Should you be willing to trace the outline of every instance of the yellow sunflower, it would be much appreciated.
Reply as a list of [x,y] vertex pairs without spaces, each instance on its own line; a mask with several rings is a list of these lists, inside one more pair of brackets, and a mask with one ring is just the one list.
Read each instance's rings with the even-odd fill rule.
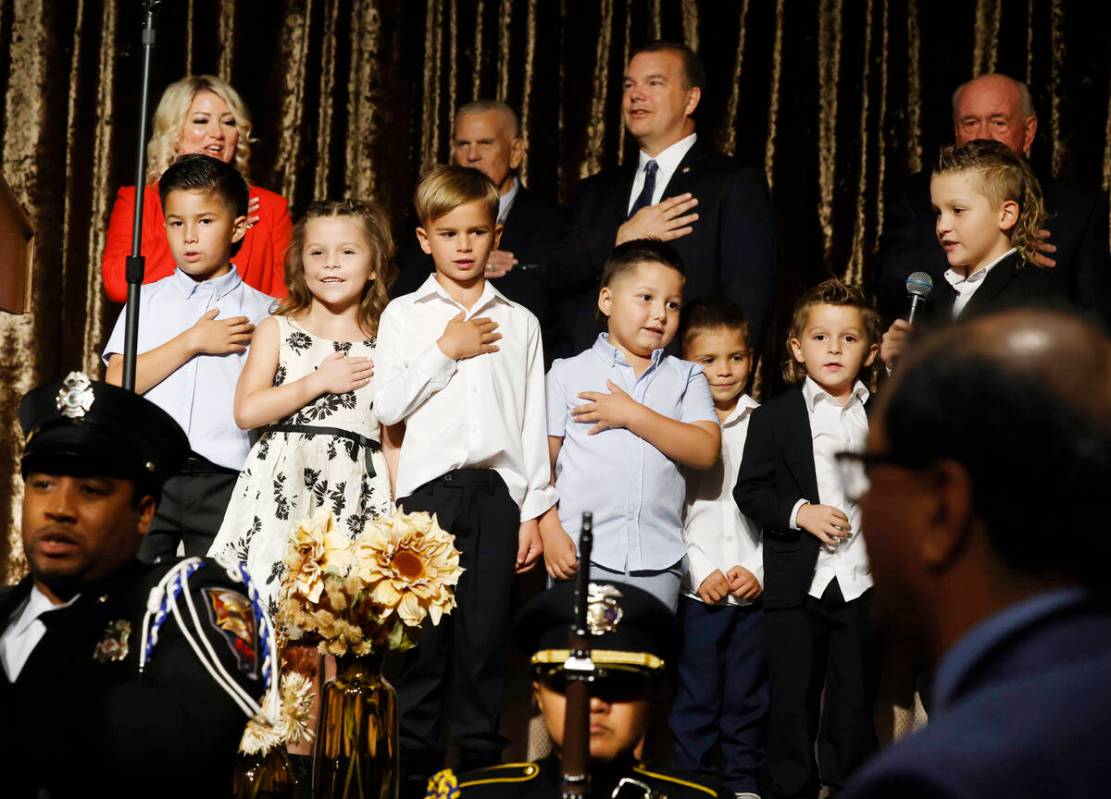
[[439,527],[436,517],[425,513],[406,514],[400,511],[393,516],[372,521],[355,540],[354,570],[366,584],[372,601],[383,607],[382,620],[387,620],[394,611],[405,625],[416,627],[427,617],[435,624],[455,606],[454,589],[463,570],[459,567],[459,552],[454,546],[454,537]]
[[288,569],[286,581],[291,593],[300,593],[313,603],[318,601],[323,590],[325,573],[344,575],[350,566],[351,556],[349,539],[337,529],[335,516],[328,510],[323,509],[311,518],[300,523],[293,534],[285,563]]

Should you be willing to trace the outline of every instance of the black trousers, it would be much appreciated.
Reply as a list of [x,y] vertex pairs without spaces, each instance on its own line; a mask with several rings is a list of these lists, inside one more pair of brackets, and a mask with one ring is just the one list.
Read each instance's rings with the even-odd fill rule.
[[769,783],[763,796],[784,799],[814,799],[822,782],[837,790],[878,746],[873,717],[882,655],[879,637],[871,619],[871,591],[847,603],[835,578],[819,600],[808,596],[802,607],[764,611],[765,636],[771,695],[767,742],[767,767]]
[[216,467],[211,469],[185,472],[168,479],[149,532],[142,543],[139,556],[144,562],[151,563],[161,557],[175,558],[179,542],[184,542],[185,557],[205,557],[221,525],[239,474],[231,469],[223,470]]
[[436,514],[441,527],[454,535],[464,571],[456,589],[457,608],[436,626],[426,621],[416,647],[409,652],[398,686],[401,759],[404,778],[418,785],[423,796],[424,780],[442,766],[444,757],[443,726],[446,721],[460,750],[461,768],[471,769],[499,762],[506,742],[498,731],[504,684],[503,663],[518,540],[519,510],[499,475],[492,470],[462,468],[431,481],[398,502],[406,512],[423,511]]

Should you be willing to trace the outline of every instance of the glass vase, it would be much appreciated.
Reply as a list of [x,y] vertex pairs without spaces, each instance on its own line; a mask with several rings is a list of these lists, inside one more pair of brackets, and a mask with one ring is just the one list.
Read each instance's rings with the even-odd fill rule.
[[399,791],[398,716],[395,690],[381,674],[383,658],[380,654],[366,657],[347,656],[338,658],[336,676],[324,684],[314,752],[312,796],[316,799],[396,799]]
[[294,799],[295,781],[291,764],[283,746],[280,745],[263,754],[239,754],[234,770],[232,796],[236,799]]

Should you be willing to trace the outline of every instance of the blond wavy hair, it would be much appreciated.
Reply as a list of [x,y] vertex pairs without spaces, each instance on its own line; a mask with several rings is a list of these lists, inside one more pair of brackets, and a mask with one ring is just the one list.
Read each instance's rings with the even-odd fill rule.
[[208,91],[221,98],[235,117],[238,136],[234,165],[240,173],[246,176],[250,154],[250,145],[256,140],[251,137],[252,125],[250,114],[241,97],[230,84],[218,77],[211,75],[194,75],[179,80],[169,85],[162,94],[152,121],[152,133],[147,146],[147,183],[155,183],[180,154],[182,133],[192,102],[199,92]]
[[414,194],[414,207],[420,225],[426,225],[465,204],[479,202],[488,209],[492,223],[496,220],[499,206],[499,195],[496,187],[485,174],[476,169],[454,165],[439,165],[431,168],[424,174]]
[[933,175],[940,175],[967,172],[973,173],[976,186],[994,208],[998,208],[1006,201],[1015,201],[1020,208],[1018,220],[1007,234],[1012,244],[1021,254],[1026,261],[1034,263],[1034,255],[1038,252],[1035,246],[1038,242],[1037,231],[1044,227],[1047,214],[1040,185],[1026,160],[1016,155],[1004,144],[991,140],[975,140],[962,145],[950,145],[942,148],[933,171]]
[[358,314],[359,326],[371,337],[376,336],[380,315],[389,301],[389,289],[398,277],[398,271],[392,260],[395,251],[389,215],[381,206],[375,202],[353,199],[312,202],[294,227],[290,243],[285,256],[285,278],[288,291],[288,296],[279,302],[276,314],[290,316],[305,312],[311,307],[313,298],[305,279],[303,253],[307,225],[312,219],[338,217],[352,217],[361,225],[371,250],[371,268],[375,275],[363,289]]

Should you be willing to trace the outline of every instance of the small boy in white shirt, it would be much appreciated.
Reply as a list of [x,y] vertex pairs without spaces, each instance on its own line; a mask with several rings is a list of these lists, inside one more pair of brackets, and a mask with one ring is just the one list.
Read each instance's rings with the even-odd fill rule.
[[748,326],[741,309],[729,300],[709,299],[695,302],[683,310],[682,346],[684,359],[700,364],[708,381],[722,431],[722,458],[708,471],[688,470],[684,526],[689,571],[677,612],[683,629],[676,695],[669,722],[675,741],[673,766],[711,777],[725,785],[738,797],[757,797],[757,775],[763,764],[763,722],[770,702],[764,659],[761,601],[763,569],[760,527],[740,512],[732,497],[752,411],[759,406],[745,391],[752,360],[748,342]]

